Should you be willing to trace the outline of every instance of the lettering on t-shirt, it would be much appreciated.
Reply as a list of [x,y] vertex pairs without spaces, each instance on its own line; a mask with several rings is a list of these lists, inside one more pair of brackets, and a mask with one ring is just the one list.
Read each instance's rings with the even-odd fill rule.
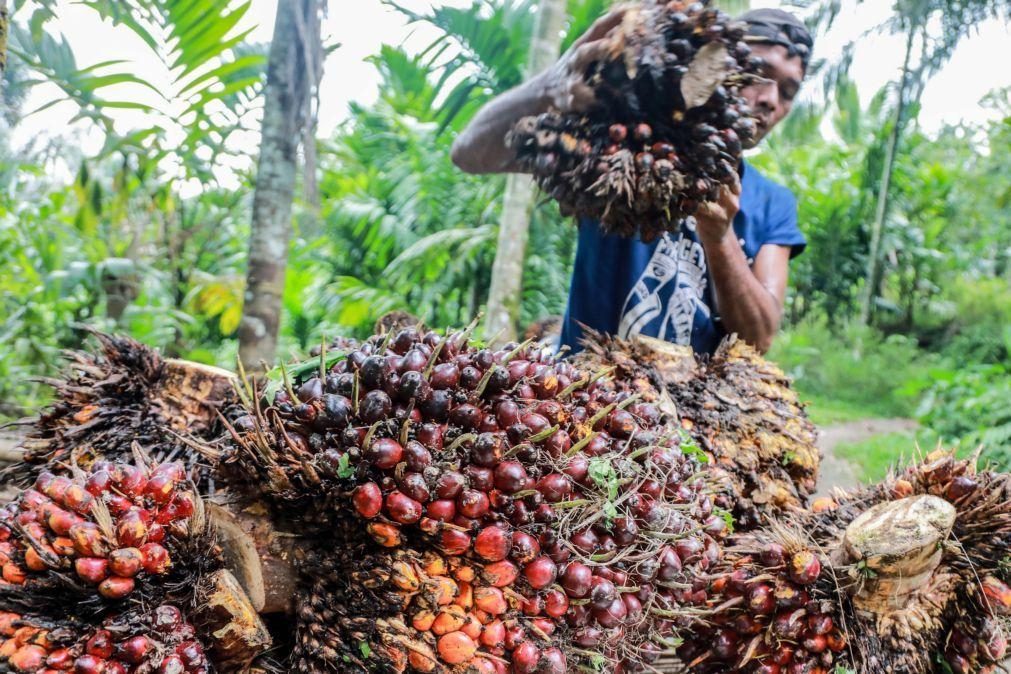
[[622,310],[618,334],[624,340],[634,335],[646,334],[679,344],[690,344],[694,324],[699,311],[707,319],[711,316],[710,308],[703,299],[708,285],[707,264],[704,251],[700,243],[681,231],[676,239],[667,233],[660,239],[649,262],[627,296]]

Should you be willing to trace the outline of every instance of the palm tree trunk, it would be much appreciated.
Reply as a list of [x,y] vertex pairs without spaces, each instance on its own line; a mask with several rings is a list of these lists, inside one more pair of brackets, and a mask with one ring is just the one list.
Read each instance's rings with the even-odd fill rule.
[[[279,0],[269,58],[262,125],[262,137],[254,196],[244,309],[239,329],[240,359],[249,371],[256,370],[261,362],[272,363],[276,353],[291,227],[292,208],[298,161],[297,150],[304,126],[309,123],[310,113],[306,104],[311,94],[310,70],[305,56],[314,49],[306,46],[312,41],[320,42],[319,20],[306,20],[321,11],[322,0]],[[316,31],[306,33],[305,40],[300,39],[298,21]]]
[[882,175],[878,191],[875,218],[872,225],[871,240],[868,256],[865,284],[861,305],[860,325],[869,325],[873,303],[880,273],[880,251],[882,234],[889,201],[890,184],[894,168],[896,152],[903,128],[903,118],[907,96],[906,94],[910,71],[910,62],[914,39],[916,32],[915,27],[909,27],[894,122],[888,141]]
[[[511,341],[515,339],[520,306],[523,269],[535,188],[531,177],[521,174],[511,174],[507,180],[495,260],[493,265],[484,334],[502,341]],[[563,26],[567,14],[565,0],[541,0],[527,67],[528,76],[539,73],[546,68],[558,57]]]

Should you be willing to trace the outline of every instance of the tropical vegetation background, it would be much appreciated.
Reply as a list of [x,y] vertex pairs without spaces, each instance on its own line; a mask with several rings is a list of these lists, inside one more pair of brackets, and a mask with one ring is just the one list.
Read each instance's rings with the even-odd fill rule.
[[[60,367],[60,349],[81,346],[87,326],[124,332],[176,356],[232,367],[240,354],[247,365],[297,354],[339,334],[366,335],[379,315],[401,308],[436,326],[462,325],[483,310],[507,333],[563,311],[574,248],[573,226],[519,178],[463,175],[449,161],[452,140],[485,100],[517,84],[567,46],[610,4],[605,0],[481,0],[415,9],[384,3],[435,37],[421,47],[387,44],[367,59],[381,77],[378,98],[352,104],[335,133],[318,133],[319,83],[330,55],[341,48],[321,35],[324,0],[279,0],[271,44],[250,41],[249,2],[200,0],[84,0],[80,3],[148,51],[159,72],[137,71],[128,59],[96,62],[52,27],[67,2],[0,2],[0,14],[9,18],[0,121],[0,417],[15,418],[41,406],[47,389],[38,379]],[[889,85],[863,96],[846,65],[865,43],[857,40],[837,58],[819,61],[811,80],[821,95],[799,107],[751,161],[796,192],[809,247],[793,264],[785,330],[771,354],[793,376],[819,424],[881,416],[916,418],[919,428],[843,449],[873,478],[900,452],[942,441],[970,451],[981,444],[992,459],[1011,465],[1011,207],[1011,90],[996,88],[982,101],[987,121],[946,125],[927,133],[919,121],[923,89],[982,21],[1008,21],[1006,2],[994,0],[896,0],[887,19],[871,33],[901,35],[905,57]],[[25,106],[34,87],[45,85],[60,94],[41,106],[73,104],[77,128],[83,122],[103,139],[97,151],[85,151],[75,135],[55,129],[28,142],[15,142],[16,132],[36,111]],[[860,0],[806,0],[798,8],[820,34],[830,30],[835,16]],[[497,255],[499,237],[529,239],[524,252]],[[736,12],[748,2],[721,3]],[[125,110],[134,124],[117,123]]]

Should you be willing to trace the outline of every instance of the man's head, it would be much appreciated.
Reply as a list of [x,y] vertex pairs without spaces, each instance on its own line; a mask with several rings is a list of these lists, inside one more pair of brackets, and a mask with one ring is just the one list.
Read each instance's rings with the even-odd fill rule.
[[748,31],[744,39],[752,49],[752,53],[764,60],[765,65],[761,74],[766,81],[753,84],[742,89],[741,94],[748,102],[758,122],[757,135],[748,146],[752,147],[758,144],[772,128],[788,114],[805,75],[813,46],[813,39],[803,23],[790,13],[776,9],[757,9],[745,13],[739,19],[748,23]]

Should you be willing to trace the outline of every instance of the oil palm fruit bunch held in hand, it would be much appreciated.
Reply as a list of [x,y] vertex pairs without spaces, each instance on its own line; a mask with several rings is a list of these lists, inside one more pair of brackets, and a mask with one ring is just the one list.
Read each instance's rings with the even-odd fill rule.
[[961,674],[994,672],[1006,656],[1011,599],[1008,557],[1011,546],[1011,476],[975,470],[972,464],[940,451],[883,483],[819,502],[815,509],[779,524],[739,536],[727,550],[709,587],[711,613],[701,627],[692,631],[678,653],[692,672],[827,673],[849,671],[864,674]]
[[731,20],[725,13],[696,2],[644,0],[629,10],[623,23],[606,37],[608,54],[588,67],[583,79],[593,88],[596,103],[583,114],[552,111],[519,120],[507,140],[524,169],[534,174],[543,191],[558,201],[564,214],[597,218],[607,230],[627,236],[637,235],[648,241],[675,229],[695,213],[700,203],[717,199],[720,186],[733,182],[743,146],[754,136],[757,127],[746,102],[740,95],[741,87],[753,81],[762,64],[743,40],[747,24]]
[[686,623],[694,607],[707,603],[705,575],[717,563],[726,520],[714,508],[704,474],[680,430],[654,405],[620,388],[605,370],[585,371],[523,343],[490,350],[471,343],[466,332],[443,336],[407,329],[366,341],[339,362],[278,392],[267,407],[235,423],[234,481],[260,489],[282,519],[293,514],[321,540],[301,562],[303,586],[297,609],[299,640],[293,660],[299,671],[396,672],[561,673],[591,666],[614,672],[638,671],[658,657],[677,625]]

